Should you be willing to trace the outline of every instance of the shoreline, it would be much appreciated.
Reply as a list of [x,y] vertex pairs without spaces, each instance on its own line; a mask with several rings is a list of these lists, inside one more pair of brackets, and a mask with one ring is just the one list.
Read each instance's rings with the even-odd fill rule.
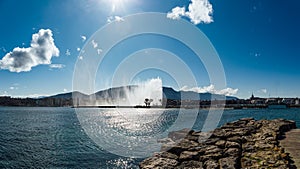
[[70,106],[68,107],[75,108],[139,108],[154,109],[158,108],[159,109],[196,109],[225,109],[223,110],[230,109],[228,110],[235,109],[283,109],[296,108],[300,108],[300,106],[288,106],[284,108],[270,108],[267,106],[247,106],[243,107],[235,106],[223,106],[225,107],[219,106],[207,106],[203,107],[191,106],[166,106],[168,107],[162,106],[139,106],[141,105],[133,106],[123,106],[109,105],[105,105],[103,106]]
[[254,107],[256,106],[248,107],[237,108],[235,107],[230,107],[226,106],[222,108],[223,107],[191,107],[181,106],[183,107],[177,106],[168,107],[158,106],[152,106],[148,107],[144,106],[113,106],[115,105],[109,106],[32,106],[16,105],[10,106],[4,105],[0,105],[0,107],[24,107],[49,108],[72,108],[76,109],[77,108],[91,108],[108,109],[123,108],[142,109],[140,108],[149,109],[195,109],[204,110],[215,109],[234,110],[238,110],[257,109],[299,109],[300,107],[300,106],[291,106],[284,108],[277,108],[259,107]]
[[139,165],[141,169],[160,168],[197,168],[201,169],[212,168],[218,169],[225,168],[237,169],[244,168],[280,168],[287,169],[296,167],[290,156],[280,144],[280,140],[284,139],[284,134],[289,131],[296,128],[296,123],[293,121],[281,119],[267,120],[255,120],[252,118],[244,118],[237,121],[227,123],[220,127],[210,132],[192,131],[194,130],[186,129],[169,133],[168,138],[158,140],[162,144],[161,151],[156,153],[151,157],[145,159]]

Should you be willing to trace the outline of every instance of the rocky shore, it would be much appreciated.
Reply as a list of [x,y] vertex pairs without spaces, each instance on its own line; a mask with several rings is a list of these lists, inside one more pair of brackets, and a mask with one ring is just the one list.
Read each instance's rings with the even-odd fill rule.
[[296,168],[293,164],[293,162],[290,157],[279,144],[279,140],[283,138],[284,133],[292,129],[296,128],[296,122],[282,119],[268,120],[255,120],[252,118],[245,118],[234,122],[228,123],[208,133],[195,131],[187,129],[174,132],[170,132],[168,138],[166,138],[158,141],[162,143],[161,151],[146,159],[140,163],[140,168],[144,169],[161,168],[167,168],[186,169],[190,168],[209,169],[238,169],[242,168],[246,169],[263,168],[278,168],[283,169],[292,168]]

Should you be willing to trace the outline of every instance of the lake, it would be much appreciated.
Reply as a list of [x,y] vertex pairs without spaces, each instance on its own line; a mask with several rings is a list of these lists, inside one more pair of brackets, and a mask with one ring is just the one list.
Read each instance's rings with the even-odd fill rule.
[[[166,133],[159,136],[165,136],[171,126],[176,124],[177,129],[190,126],[197,130],[201,129],[208,114],[208,110],[203,110],[197,111],[196,118],[192,115],[191,110],[187,110],[167,109],[118,109],[85,109],[59,108],[51,108],[5,107],[0,107],[0,168],[138,168],[138,163],[144,158],[125,157],[121,156],[123,152],[122,145],[129,146],[123,140],[134,138],[151,138],[162,133]],[[222,115],[220,122],[216,121],[218,126],[222,125],[227,122],[233,121],[245,117],[253,117],[256,119],[267,119],[284,118],[296,121],[298,129],[300,126],[300,109],[242,109],[238,110],[225,110]],[[150,150],[142,147],[138,150],[134,149],[134,146],[138,147],[142,145],[134,145],[125,151],[135,151],[139,154]],[[186,120],[177,122],[177,117],[182,113]],[[104,131],[114,131],[120,135],[117,136]],[[115,154],[111,152],[120,152]],[[106,145],[111,144],[111,147]],[[109,149],[112,147],[116,149]]]

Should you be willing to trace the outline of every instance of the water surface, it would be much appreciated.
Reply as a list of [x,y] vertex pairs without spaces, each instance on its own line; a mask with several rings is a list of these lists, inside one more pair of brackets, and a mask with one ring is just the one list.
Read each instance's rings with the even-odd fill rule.
[[[113,154],[107,151],[100,145],[95,144],[84,131],[77,117],[75,110],[70,108],[41,108],[7,107],[0,107],[0,168],[137,168],[138,164],[142,159],[124,157]],[[164,110],[150,110],[154,112],[145,111],[141,114],[137,114],[131,113],[129,117],[131,121],[140,121],[140,123],[134,123],[136,128],[132,128],[133,125],[126,120],[118,113],[114,113],[113,109],[78,109],[80,113],[87,113],[95,112],[102,118],[107,119],[107,123],[112,125],[118,131],[132,136],[137,135],[151,135],[167,131],[170,126],[172,126],[178,115],[178,110],[174,109]],[[300,109],[244,109],[242,110],[225,110],[221,119],[217,126],[219,126],[225,123],[245,117],[253,117],[257,119],[269,119],[282,118],[296,120],[298,129],[300,126]],[[201,129],[207,114],[207,110],[200,110],[195,124],[193,129]],[[194,119],[189,119],[188,113],[192,110],[184,110],[183,113],[187,113],[187,121],[181,123],[188,123]],[[138,119],[146,119],[149,120],[145,123]],[[126,110],[129,112],[136,112],[133,110]]]

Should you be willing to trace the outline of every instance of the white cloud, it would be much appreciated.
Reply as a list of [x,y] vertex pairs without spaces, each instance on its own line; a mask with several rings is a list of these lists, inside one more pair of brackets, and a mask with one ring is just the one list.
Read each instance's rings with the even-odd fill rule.
[[115,16],[115,21],[120,22],[120,21],[124,21],[124,19],[123,18],[119,16]]
[[79,47],[75,50],[80,51],[81,49]]
[[93,48],[97,48],[98,47],[98,43],[96,42],[94,41],[96,40],[93,40],[91,41]]
[[85,37],[87,36],[82,35],[81,38],[83,43],[87,38]]
[[219,90],[215,89],[215,86],[211,84],[212,85],[201,87],[196,87],[190,88],[186,86],[184,86],[179,90],[184,91],[191,91],[199,93],[208,93],[219,94],[229,96],[235,95],[238,91],[238,89],[228,88],[223,89]]
[[20,88],[18,86],[20,85],[17,83],[12,84],[9,88],[11,90],[18,90]]
[[267,89],[262,89],[260,90],[261,92],[266,94],[267,93]]
[[69,91],[68,90],[64,88],[63,91],[65,92]]
[[192,0],[192,2],[189,6],[188,8],[189,10],[186,14],[191,20],[194,24],[198,24],[202,22],[205,23],[209,23],[213,22],[213,20],[211,14],[213,13],[213,9],[212,6],[208,0]]
[[167,14],[167,17],[171,19],[179,19],[180,16],[185,16],[189,18],[193,24],[198,25],[196,24],[203,23],[208,23],[206,24],[213,22],[212,16],[213,10],[211,3],[210,4],[209,0],[191,0],[191,2],[188,7],[188,9],[185,13],[185,7],[176,7],[172,9],[172,11]]
[[214,90],[214,85],[208,85],[210,86],[199,87],[195,87],[189,88],[188,86],[184,86],[179,90],[184,91],[191,91],[199,93],[208,93],[206,92],[212,93]]
[[236,94],[238,91],[238,89],[228,88],[226,88],[219,91],[215,91],[217,92],[214,94],[219,94],[228,96],[232,96]]
[[70,56],[71,54],[70,50],[68,48],[65,53],[66,56]]
[[107,22],[110,23],[114,21],[119,22],[124,21],[124,19],[122,17],[118,16],[111,16],[107,18]]
[[260,57],[262,55],[259,53],[255,53],[254,56],[256,57]]
[[49,65],[50,69],[61,69],[65,67],[65,65],[61,64],[51,64]]
[[52,31],[49,29],[40,29],[38,33],[32,35],[31,46],[27,48],[22,48],[18,47],[14,48],[12,52],[7,53],[0,61],[0,69],[6,69],[10,71],[11,72],[25,72],[29,71],[34,67],[43,64],[51,64],[51,60],[53,56],[59,57],[59,49],[55,46]]
[[111,23],[113,21],[112,17],[108,17],[107,19],[107,23]]
[[167,13],[167,17],[171,19],[175,19],[173,20],[178,19],[180,18],[180,17],[185,15],[185,7],[176,7],[172,9],[172,12]]
[[99,55],[101,54],[103,50],[101,49],[97,49],[98,56]]

